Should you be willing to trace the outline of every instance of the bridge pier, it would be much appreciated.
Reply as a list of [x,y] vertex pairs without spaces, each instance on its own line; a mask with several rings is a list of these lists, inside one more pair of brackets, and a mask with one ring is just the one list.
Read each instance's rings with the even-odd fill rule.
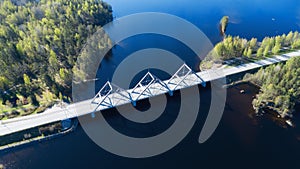
[[136,105],[136,101],[133,101],[131,102],[134,107],[136,107],[137,103]]
[[70,119],[66,119],[61,121],[62,129],[63,130],[65,130],[71,127],[72,123],[72,120]]
[[201,83],[202,86],[205,87],[206,87],[206,82]]

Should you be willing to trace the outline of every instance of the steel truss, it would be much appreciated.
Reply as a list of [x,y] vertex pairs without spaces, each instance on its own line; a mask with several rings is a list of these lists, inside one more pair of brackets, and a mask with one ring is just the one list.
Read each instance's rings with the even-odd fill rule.
[[[162,94],[168,93],[172,96],[174,91],[200,84],[205,87],[206,83],[202,78],[195,73],[184,63],[173,76],[169,80],[163,81],[158,78],[150,72],[147,72],[136,85],[133,89],[125,90],[110,82],[106,82],[104,86],[100,90],[91,101],[91,104],[95,104],[97,105],[93,112],[96,112],[98,108],[103,109],[111,108],[117,106],[128,103],[132,103],[135,107],[137,101]],[[92,113],[92,117],[94,117],[94,113]]]

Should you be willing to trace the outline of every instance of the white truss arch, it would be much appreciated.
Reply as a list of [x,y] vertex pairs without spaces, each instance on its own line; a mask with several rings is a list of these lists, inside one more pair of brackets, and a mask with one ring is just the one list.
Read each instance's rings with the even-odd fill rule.
[[147,72],[136,85],[133,89],[125,90],[112,83],[108,81],[105,84],[95,96],[90,103],[95,105],[94,111],[91,116],[94,117],[96,111],[110,108],[122,105],[123,104],[132,103],[135,107],[138,100],[140,100],[167,93],[172,96],[174,91],[193,86],[201,84],[205,87],[206,82],[198,75],[192,71],[193,70],[186,65],[187,64],[183,64],[173,76],[168,80],[163,81],[158,78],[150,72]]
[[172,77],[168,80],[167,84],[169,88],[173,91],[180,89],[189,87],[191,86],[200,84],[205,87],[206,84],[204,80],[194,72],[193,72],[191,68],[190,68],[185,64],[183,64]]
[[164,93],[170,93],[171,91],[166,83],[161,80],[149,72],[137,83],[137,84],[130,92],[131,97],[133,101],[133,105],[135,106],[136,105],[136,101],[146,98],[147,98]]
[[125,102],[125,103],[132,100],[131,97],[130,93],[127,91],[108,81],[104,84],[104,85],[91,101],[92,104],[96,104],[97,105],[94,111],[95,113],[99,107],[101,107],[100,109],[106,108],[110,108],[114,107],[119,104]]

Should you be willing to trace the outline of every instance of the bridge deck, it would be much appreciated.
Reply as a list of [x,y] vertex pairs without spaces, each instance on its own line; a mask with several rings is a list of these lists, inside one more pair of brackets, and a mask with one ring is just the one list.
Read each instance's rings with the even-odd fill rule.
[[[256,62],[242,65],[235,67],[223,68],[219,68],[215,70],[209,70],[201,72],[195,73],[188,72],[188,74],[181,73],[179,72],[178,76],[174,76],[170,79],[163,81],[156,81],[156,83],[146,84],[146,86],[140,86],[134,89],[123,91],[119,91],[119,93],[113,93],[109,95],[109,103],[106,98],[104,103],[100,105],[96,104],[104,100],[103,99],[97,98],[83,101],[76,104],[76,109],[74,104],[70,104],[65,108],[57,107],[57,106],[50,109],[41,114],[32,115],[8,120],[0,121],[0,136],[20,131],[42,125],[57,121],[59,121],[88,114],[93,114],[94,111],[109,109],[110,107],[114,107],[126,104],[134,103],[135,101],[167,93],[171,93],[170,91],[180,90],[181,89],[201,84],[204,82],[212,81],[226,76],[231,75],[242,72],[276,63],[288,60],[292,57],[300,56],[300,51],[296,51],[298,52],[293,52],[283,55],[265,59]],[[124,97],[128,93],[132,94],[132,98]],[[88,111],[77,111],[78,109],[86,110]],[[167,83],[167,88],[163,85]],[[89,106],[91,111],[86,107]],[[94,100],[94,104],[92,103]],[[157,83],[160,82],[161,84]],[[83,112],[85,113],[78,113]]]

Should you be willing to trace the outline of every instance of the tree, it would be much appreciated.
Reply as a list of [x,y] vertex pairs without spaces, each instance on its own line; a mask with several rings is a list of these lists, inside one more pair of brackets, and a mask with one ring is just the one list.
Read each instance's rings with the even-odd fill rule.
[[23,74],[23,78],[24,82],[26,85],[30,85],[30,79],[28,75],[27,74]]
[[291,44],[292,43],[293,35],[294,35],[292,31],[290,31],[286,37],[285,40],[285,45],[287,46]]
[[250,48],[248,48],[247,53],[246,57],[247,56],[249,58],[253,57],[252,56],[252,49]]
[[0,79],[0,90],[5,90],[9,84],[9,82],[7,78],[3,76],[1,76]]
[[296,49],[300,48],[300,39],[295,40],[292,44],[292,49]]
[[63,101],[63,96],[61,92],[59,92],[59,97],[60,101]]
[[257,51],[257,57],[262,57],[263,56],[263,52],[264,50],[261,46]]
[[56,54],[52,49],[50,52],[49,63],[51,67],[51,69],[55,70],[56,71],[58,69],[59,65]]
[[297,31],[294,32],[293,41],[297,41],[295,40],[299,39],[299,32]]
[[248,48],[245,48],[243,52],[243,56],[247,56]]
[[275,39],[275,46],[278,45],[280,45],[281,47],[283,40],[281,36],[276,36]]
[[267,56],[270,50],[270,46],[269,45],[265,47],[263,54],[265,56]]
[[270,38],[269,37],[265,37],[262,42],[261,44],[262,45],[260,46],[265,48],[266,46],[270,46]]
[[223,16],[221,20],[220,21],[220,30],[222,35],[226,35],[225,34],[228,24],[229,20],[229,16]]
[[257,39],[256,38],[252,38],[249,43],[250,47],[250,48],[254,49],[255,48],[257,43]]
[[273,47],[272,52],[274,54],[278,54],[281,48],[281,45],[279,44],[277,44]]

